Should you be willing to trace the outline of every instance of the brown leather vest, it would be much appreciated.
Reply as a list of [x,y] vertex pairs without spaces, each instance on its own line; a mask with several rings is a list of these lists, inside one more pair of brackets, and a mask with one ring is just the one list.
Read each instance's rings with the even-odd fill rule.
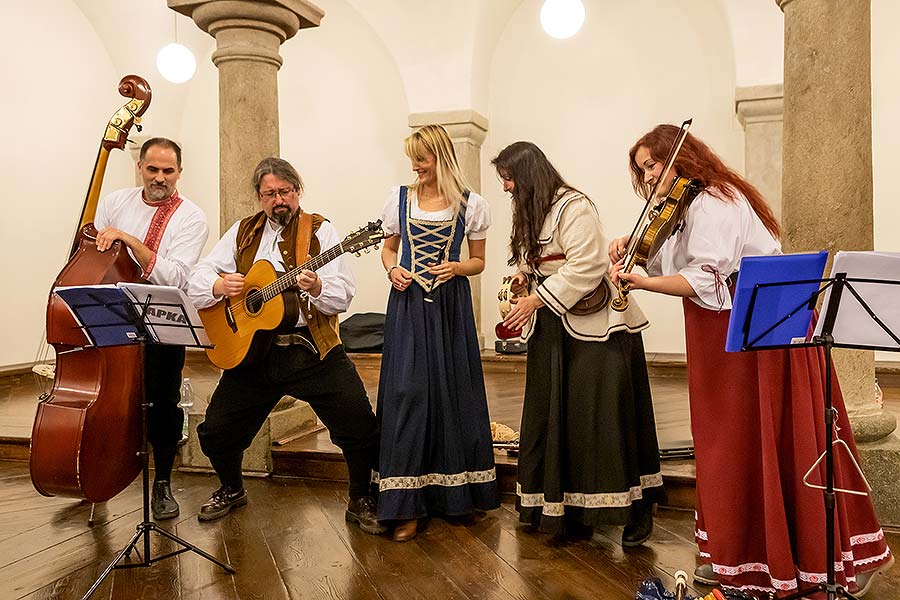
[[[330,350],[341,344],[337,315],[324,315],[313,305],[302,301],[298,303],[319,351],[320,359],[324,358]],[[243,219],[239,226],[236,243],[236,264],[239,272],[246,274],[252,266],[262,238],[262,230],[268,217],[261,211],[255,215]],[[300,211],[298,211],[281,232],[283,241],[279,243],[283,264],[288,271],[298,265],[296,254],[296,242]],[[326,219],[318,214],[312,214],[312,234],[308,253],[311,257],[318,255],[322,251],[315,233]],[[296,289],[290,289],[284,293],[296,293]]]

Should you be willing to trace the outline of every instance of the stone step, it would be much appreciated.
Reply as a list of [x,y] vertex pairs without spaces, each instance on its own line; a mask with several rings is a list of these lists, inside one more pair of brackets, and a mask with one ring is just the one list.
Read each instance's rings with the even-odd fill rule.
[[[279,447],[273,447],[271,452],[272,462],[272,476],[280,477],[347,482],[348,472],[341,453],[327,440],[327,432],[306,436]],[[693,460],[663,460],[662,465],[663,477],[667,495],[666,506],[680,509],[691,510],[695,509],[695,480]],[[495,450],[495,460],[500,490],[506,500],[512,500],[515,495],[517,475],[517,459],[502,450]]]

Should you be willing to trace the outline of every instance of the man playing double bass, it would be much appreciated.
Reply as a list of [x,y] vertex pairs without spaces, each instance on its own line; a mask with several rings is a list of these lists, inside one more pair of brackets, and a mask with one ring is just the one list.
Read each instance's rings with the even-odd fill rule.
[[[339,337],[337,315],[347,310],[356,290],[354,277],[341,256],[316,270],[300,269],[296,285],[281,293],[286,296],[303,294],[304,298],[284,304],[300,308],[284,312],[284,330],[279,328],[263,359],[225,369],[208,406],[204,422],[197,428],[200,444],[222,483],[197,515],[200,521],[212,521],[247,503],[241,470],[243,454],[280,398],[287,394],[307,401],[329,430],[333,442],[342,449],[349,473],[349,502],[345,515],[348,522],[356,522],[366,533],[377,534],[386,530],[375,517],[375,503],[370,490],[371,473],[377,462],[379,435],[375,417],[362,382]],[[307,255],[317,256],[341,243],[334,225],[319,215],[304,213],[299,207],[304,184],[294,167],[282,158],[264,158],[256,168],[252,179],[260,212],[234,224],[206,257],[199,261],[190,276],[189,295],[197,308],[209,308],[229,297],[235,311],[240,309],[239,297],[245,288],[245,275],[257,261],[268,260],[277,272],[285,273],[305,264]]]
[[[209,234],[206,216],[199,207],[178,193],[176,184],[182,172],[180,147],[168,138],[156,137],[146,141],[141,147],[138,168],[144,186],[115,191],[104,198],[99,204],[94,222],[97,232],[97,250],[106,251],[117,240],[122,241],[142,270],[141,276],[152,284],[178,287],[186,291],[189,272],[199,258]],[[178,405],[185,355],[184,346],[146,346],[144,361],[144,373],[146,396],[151,405],[148,415],[148,437],[153,450],[155,470],[150,507],[155,520],[178,517],[179,506],[171,491],[170,480],[178,445],[181,439],[184,414]]]

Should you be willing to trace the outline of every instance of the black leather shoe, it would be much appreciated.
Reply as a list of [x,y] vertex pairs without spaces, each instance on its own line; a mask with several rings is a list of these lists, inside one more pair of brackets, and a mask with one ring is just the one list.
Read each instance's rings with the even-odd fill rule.
[[376,513],[376,505],[374,499],[369,496],[364,496],[350,500],[345,515],[346,522],[356,522],[362,530],[367,533],[377,535],[385,532],[388,528],[377,520]]
[[716,574],[713,569],[712,565],[707,562],[696,567],[694,571],[693,578],[694,582],[710,586],[714,586],[718,584],[718,579]]
[[633,505],[632,512],[632,520],[625,526],[622,536],[622,545],[625,547],[633,547],[641,545],[650,538],[653,528],[653,504],[643,500],[639,500]]
[[223,517],[227,514],[234,508],[247,504],[247,493],[243,488],[237,491],[233,491],[227,486],[222,486],[213,493],[209,501],[202,506],[197,518],[201,521],[211,521]]
[[179,506],[172,493],[169,481],[161,481],[153,482],[151,502],[151,510],[154,520],[161,520],[174,518],[178,516],[180,512]]

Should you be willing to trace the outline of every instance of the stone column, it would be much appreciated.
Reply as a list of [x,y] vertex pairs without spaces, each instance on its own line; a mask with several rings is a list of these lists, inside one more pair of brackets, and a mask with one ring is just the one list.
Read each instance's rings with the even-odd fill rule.
[[[870,0],[775,0],[784,12],[784,50],[783,241],[786,252],[821,250],[873,250],[872,161],[870,54]],[[874,492],[873,497],[884,523],[900,524],[900,494],[895,483],[900,477],[900,444],[891,433],[897,425],[894,417],[875,404],[874,356],[871,351],[835,350],[835,362],[848,411],[858,442],[877,442],[859,446]]]
[[[429,124],[442,125],[451,137],[461,170],[475,192],[481,194],[481,146],[486,137],[489,120],[474,110],[453,110],[410,114],[408,122],[410,127],[414,129]],[[481,310],[481,275],[470,277],[472,292],[473,307],[480,346],[484,347],[485,338],[482,327]],[[464,244],[463,251],[467,253],[467,248]]]
[[220,227],[223,232],[236,221],[258,210],[252,191],[251,178],[254,167],[263,157],[279,155],[279,137],[277,72],[283,62],[278,52],[281,44],[296,34],[298,29],[318,26],[324,14],[320,8],[305,0],[166,0],[170,8],[193,19],[198,27],[216,39],[217,47],[211,58],[219,71],[220,159]]
[[771,207],[777,219],[781,222],[782,210],[782,148],[783,126],[783,85],[772,85],[737,88],[735,96],[736,113],[745,131],[745,165],[744,174],[751,183],[758,188]]

